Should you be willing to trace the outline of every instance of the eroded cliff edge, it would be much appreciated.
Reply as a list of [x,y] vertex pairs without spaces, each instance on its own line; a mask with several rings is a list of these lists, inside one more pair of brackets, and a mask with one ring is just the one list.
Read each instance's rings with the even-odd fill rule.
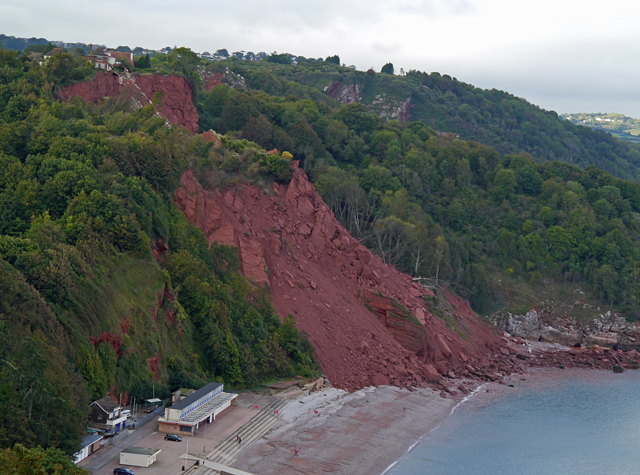
[[295,161],[293,177],[287,186],[275,184],[268,193],[251,185],[237,185],[223,192],[216,189],[204,190],[190,170],[184,173],[174,201],[191,223],[202,229],[209,241],[238,247],[244,274],[258,285],[269,285],[276,308],[281,317],[293,314],[300,329],[306,331],[316,348],[318,359],[327,377],[339,388],[358,389],[372,384],[379,385],[414,386],[436,381],[442,376],[481,375],[494,370],[492,363],[504,341],[498,331],[478,319],[466,302],[448,293],[441,296],[453,310],[449,316],[449,326],[429,312],[427,302],[434,296],[430,290],[411,281],[410,277],[385,264],[357,241],[340,225]]
[[97,71],[94,79],[65,87],[56,92],[65,100],[78,95],[86,102],[97,102],[109,97],[121,97],[132,101],[137,106],[144,106],[151,103],[158,92],[162,92],[162,98],[156,111],[171,124],[183,126],[193,133],[198,133],[198,115],[192,99],[193,91],[188,82],[183,78],[178,76],[158,74],[148,75],[135,75],[127,73],[122,73]]

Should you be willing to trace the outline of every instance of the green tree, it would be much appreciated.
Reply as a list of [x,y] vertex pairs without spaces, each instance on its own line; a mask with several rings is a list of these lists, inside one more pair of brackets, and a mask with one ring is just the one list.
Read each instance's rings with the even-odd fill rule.
[[385,74],[394,75],[394,66],[391,62],[387,63],[381,68],[381,73]]
[[341,63],[340,58],[338,55],[334,55],[332,56],[327,56],[325,60],[325,62],[333,64],[340,65]]
[[135,59],[135,67],[141,69],[148,69],[151,67],[151,63],[149,54],[145,54],[147,55],[142,55],[136,58]]
[[502,168],[498,171],[493,181],[492,195],[497,202],[501,202],[512,198],[515,192],[517,182],[514,171]]
[[290,55],[286,53],[276,54],[278,53],[273,53],[264,59],[268,62],[287,65],[292,63],[292,60]]
[[408,250],[409,246],[414,238],[415,226],[394,216],[390,216],[377,221],[374,228],[375,237],[377,245],[377,250],[385,263],[394,264],[398,262],[405,254]]

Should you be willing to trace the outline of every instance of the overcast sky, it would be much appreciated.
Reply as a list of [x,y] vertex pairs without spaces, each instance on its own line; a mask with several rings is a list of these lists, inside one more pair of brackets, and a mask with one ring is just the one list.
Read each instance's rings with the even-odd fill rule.
[[521,97],[545,109],[562,112],[616,112],[640,118],[640,3],[630,1],[552,0],[345,0],[338,2],[311,0],[232,0],[228,2],[193,0],[92,0],[81,2],[74,0],[1,0],[0,5],[0,33],[21,37],[42,37],[53,40],[160,49],[166,46],[186,46],[197,52],[218,50],[291,53],[308,57],[324,57],[338,53],[342,62],[362,70],[372,67],[377,71],[387,62],[392,62],[398,72],[400,68],[447,74],[479,87],[500,89]]

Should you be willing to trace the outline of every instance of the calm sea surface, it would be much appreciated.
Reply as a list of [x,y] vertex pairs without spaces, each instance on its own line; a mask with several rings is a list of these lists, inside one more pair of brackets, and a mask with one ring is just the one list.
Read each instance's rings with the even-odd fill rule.
[[640,474],[640,371],[628,371],[622,374],[602,371],[556,370],[549,373],[523,376],[528,381],[512,378],[515,388],[488,386],[490,393],[483,389],[455,409],[453,414],[439,427],[426,436],[403,458],[384,475],[463,474]]

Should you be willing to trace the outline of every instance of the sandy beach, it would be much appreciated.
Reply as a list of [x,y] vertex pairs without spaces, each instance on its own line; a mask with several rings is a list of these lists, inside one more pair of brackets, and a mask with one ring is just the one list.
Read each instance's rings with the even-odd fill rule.
[[234,467],[263,475],[274,474],[330,473],[335,474],[379,474],[405,454],[413,444],[448,417],[464,395],[442,398],[440,392],[428,388],[411,391],[388,386],[368,388],[352,393],[331,388],[325,391],[318,391],[290,403],[284,410],[280,420],[266,436],[255,443],[240,456]]
[[553,387],[568,377],[578,377],[598,381],[604,375],[611,375],[611,369],[590,369],[610,365],[614,358],[629,369],[634,366],[625,360],[636,355],[599,348],[583,350],[545,343],[528,342],[518,350],[527,354],[527,366],[511,373],[495,374],[496,380],[489,383],[480,380],[444,379],[438,389],[417,388],[412,391],[390,386],[370,387],[351,393],[333,388],[314,392],[288,404],[273,429],[243,453],[233,466],[253,473],[274,474],[329,473],[334,474],[380,474],[406,454],[409,449],[451,415],[455,407],[465,398],[471,398],[472,406],[487,404],[522,389],[535,387],[540,390]]

